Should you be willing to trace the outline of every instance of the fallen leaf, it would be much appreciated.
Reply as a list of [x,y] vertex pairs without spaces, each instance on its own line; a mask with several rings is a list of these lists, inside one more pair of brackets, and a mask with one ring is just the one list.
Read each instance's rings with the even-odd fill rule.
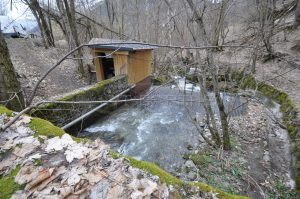
[[19,147],[15,147],[14,152],[13,150],[13,154],[14,154],[19,157],[23,158],[27,155],[31,153],[35,150],[37,146],[33,144],[21,144],[23,145]]
[[66,168],[63,166],[59,167],[61,168],[55,169],[56,170],[52,173],[54,174],[50,176],[52,177],[46,179],[46,180],[41,183],[42,184],[38,186],[37,190],[40,191],[44,189],[49,183],[58,177],[62,174],[66,172]]
[[44,168],[38,172],[38,175],[36,179],[32,179],[34,180],[32,181],[26,185],[25,190],[29,190],[35,186],[51,176],[54,170],[53,168],[48,169]]
[[24,184],[29,182],[36,178],[37,178],[39,172],[35,169],[37,168],[35,167],[31,164],[29,165],[23,165],[23,166],[20,170],[18,174],[17,174],[15,178],[15,182],[17,182],[19,184]]
[[87,155],[90,151],[90,149],[81,145],[82,144],[72,144],[74,145],[70,145],[67,150],[66,150],[64,154],[66,155],[66,158],[69,163],[70,163],[75,159],[81,159],[85,157],[85,155]]

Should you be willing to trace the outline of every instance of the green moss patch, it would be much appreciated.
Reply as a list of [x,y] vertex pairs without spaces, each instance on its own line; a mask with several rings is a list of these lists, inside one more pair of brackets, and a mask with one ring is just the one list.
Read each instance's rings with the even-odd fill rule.
[[[116,159],[122,157],[124,157],[129,163],[132,167],[138,168],[147,172],[153,175],[158,176],[163,183],[177,187],[179,189],[194,186],[198,187],[202,192],[212,192],[217,193],[217,197],[220,199],[248,199],[248,197],[240,196],[233,195],[225,192],[203,183],[199,182],[186,182],[175,177],[162,169],[154,163],[145,161],[141,161],[129,156],[124,156],[116,152],[110,150],[109,154],[110,154],[112,158]],[[176,198],[181,198],[180,194],[177,191],[176,196]]]
[[[64,131],[64,130],[54,125],[50,122],[43,119],[37,118],[32,118],[31,122],[30,122],[29,126],[32,130],[36,132],[35,135],[37,138],[39,135],[44,136],[49,137],[49,138],[58,136],[60,137],[67,132]],[[73,140],[74,140],[77,142],[85,141],[86,139],[77,138],[72,136]]]
[[11,117],[13,115],[13,111],[10,110],[5,107],[6,106],[0,105],[0,114],[4,114]]
[[208,165],[209,164],[213,161],[211,156],[204,154],[203,155],[197,154],[190,154],[189,160],[190,159],[191,159],[195,165],[199,167]]
[[37,118],[32,118],[31,123],[30,121],[29,127],[36,132],[36,136],[41,135],[49,137],[53,137],[57,136],[61,137],[65,132],[64,130],[60,128],[55,126],[50,122],[43,119]]
[[249,199],[248,197],[235,195],[229,194],[225,192],[203,183],[199,182],[198,182],[189,183],[193,186],[194,186],[198,187],[201,190],[205,192],[210,192],[217,193],[217,197],[220,199]]
[[130,165],[136,168],[138,168],[148,172],[159,177],[163,183],[164,182],[170,185],[182,185],[185,183],[179,179],[173,176],[165,171],[155,164],[150,162],[143,161],[137,160],[131,157],[127,156],[125,158],[129,161]]
[[159,76],[154,78],[153,81],[154,79],[154,84],[157,85],[161,85],[167,83],[169,80],[170,82],[170,77],[169,77],[166,75],[161,75]]
[[17,175],[20,170],[21,167],[18,165],[9,175],[5,176],[1,176],[0,179],[0,199],[8,199],[18,190],[20,190],[24,188],[24,186],[22,185],[20,185],[14,181],[15,176]]

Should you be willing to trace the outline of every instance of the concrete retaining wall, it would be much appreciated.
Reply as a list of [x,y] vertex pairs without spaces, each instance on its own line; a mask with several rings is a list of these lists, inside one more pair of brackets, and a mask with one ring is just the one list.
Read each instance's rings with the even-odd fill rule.
[[[58,101],[91,101],[108,100],[120,93],[129,87],[126,76],[118,76],[113,78],[99,82],[93,86],[77,91],[57,100]],[[30,114],[33,116],[45,119],[53,123],[57,126],[61,127],[65,125],[84,114],[101,104],[60,104],[50,103],[35,110]],[[98,118],[114,110],[118,106],[115,104],[109,104],[103,108],[96,113],[89,117],[85,119],[77,125],[67,130],[71,134],[75,135],[83,128],[87,126],[93,122]]]

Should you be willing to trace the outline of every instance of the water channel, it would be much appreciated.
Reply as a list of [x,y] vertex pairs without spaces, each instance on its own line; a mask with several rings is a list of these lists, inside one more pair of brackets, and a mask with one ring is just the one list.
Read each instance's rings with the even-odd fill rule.
[[[200,95],[200,88],[191,84],[185,84],[185,93],[180,84],[161,87],[153,87],[147,92],[153,92],[143,101],[135,103],[126,104],[111,113],[104,118],[101,118],[93,124],[81,132],[80,136],[84,136],[93,139],[100,138],[110,145],[112,149],[122,154],[129,155],[141,160],[151,161],[156,163],[165,169],[171,171],[183,163],[182,155],[192,148],[194,149],[202,142],[204,142],[196,128],[193,121],[195,115],[203,115],[205,113]],[[245,112],[246,100],[237,95],[223,92],[221,95],[223,99],[225,107],[230,116],[237,116]],[[209,93],[209,97],[215,114],[218,115],[215,99],[213,93]]]

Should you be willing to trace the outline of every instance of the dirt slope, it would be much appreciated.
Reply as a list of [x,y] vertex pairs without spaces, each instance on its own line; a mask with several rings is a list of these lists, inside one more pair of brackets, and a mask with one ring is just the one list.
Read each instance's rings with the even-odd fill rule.
[[[54,48],[46,49],[40,45],[37,45],[38,41],[31,39],[7,39],[6,41],[9,49],[11,58],[15,68],[17,72],[23,88],[27,96],[30,94],[34,85],[41,76],[54,64],[68,52],[68,50],[63,48]],[[52,96],[63,93],[72,91],[73,90],[87,85],[87,82],[83,81],[78,74],[76,62],[72,60],[65,60],[58,68],[51,72],[49,76],[43,81],[37,93],[37,97],[35,101],[42,99],[46,99]]]

